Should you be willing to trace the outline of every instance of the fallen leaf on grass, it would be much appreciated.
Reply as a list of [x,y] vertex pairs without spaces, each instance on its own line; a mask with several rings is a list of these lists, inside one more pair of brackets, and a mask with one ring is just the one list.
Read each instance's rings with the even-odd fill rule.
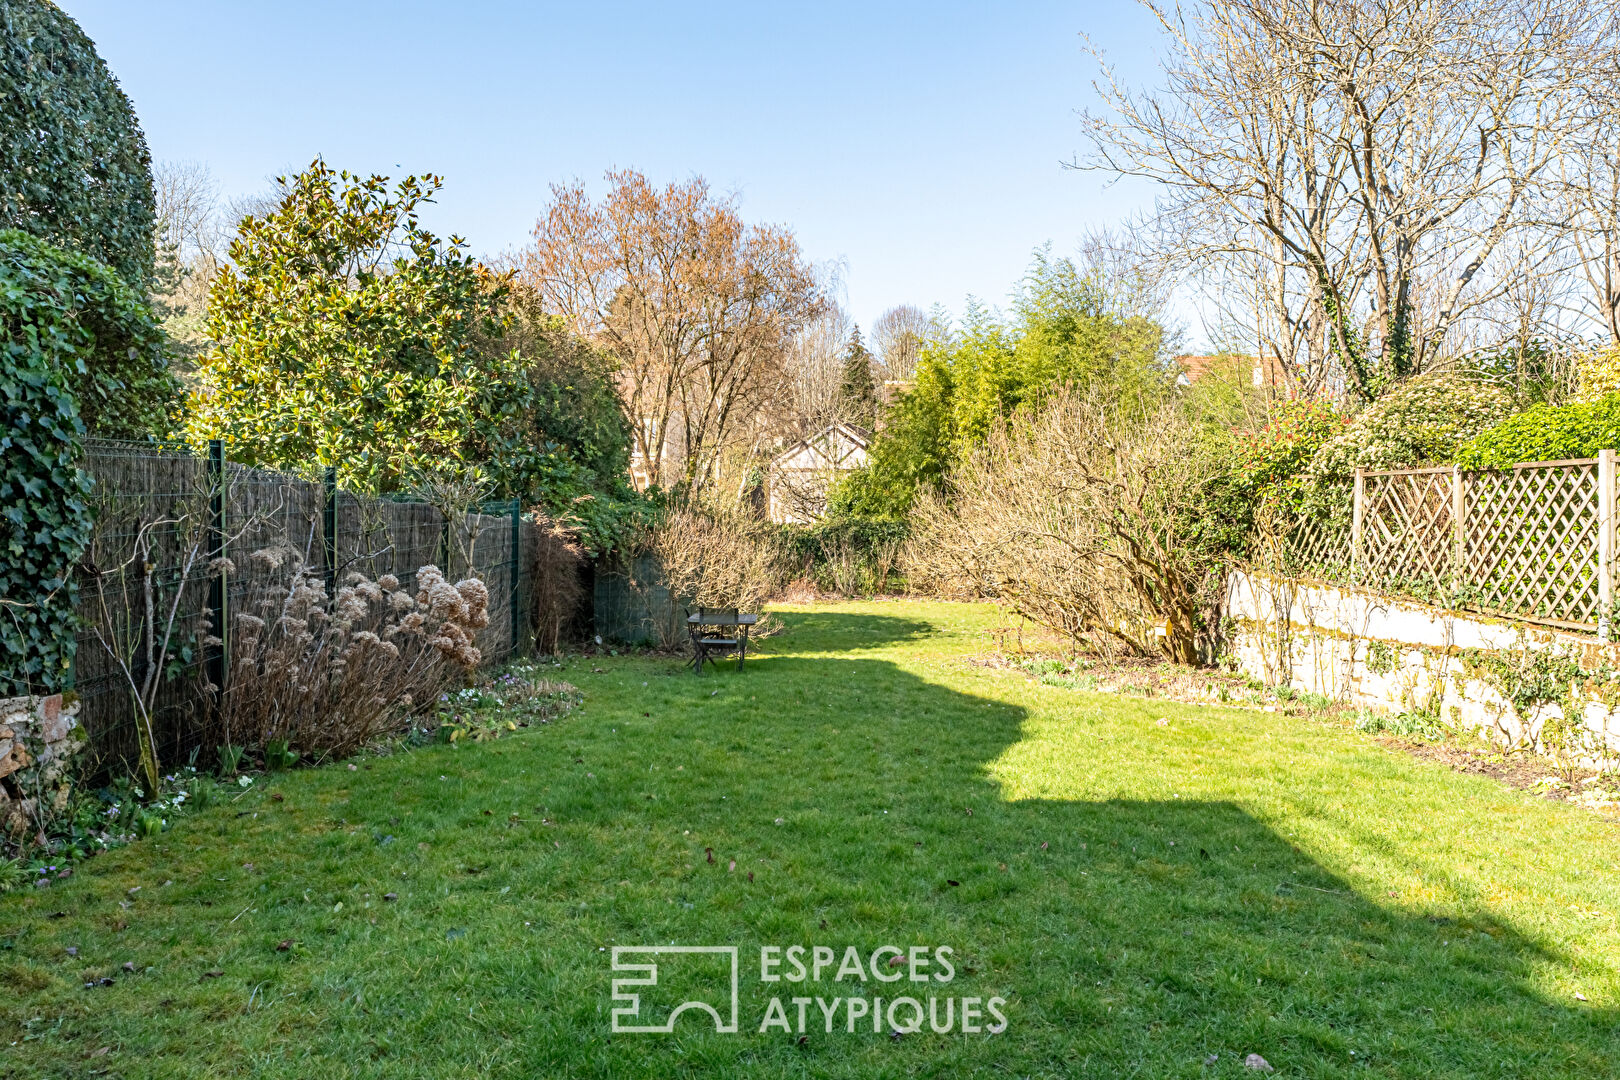
[[216,968],[203,973],[201,977],[203,979],[211,979],[221,977],[225,974],[223,970]]

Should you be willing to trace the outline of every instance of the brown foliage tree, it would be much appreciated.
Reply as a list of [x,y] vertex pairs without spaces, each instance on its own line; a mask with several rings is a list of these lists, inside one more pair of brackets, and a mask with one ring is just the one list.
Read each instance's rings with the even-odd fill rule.
[[700,494],[717,480],[724,454],[751,441],[750,421],[777,404],[785,391],[784,358],[795,332],[823,308],[823,294],[791,231],[782,226],[744,224],[732,199],[714,196],[701,178],[656,189],[641,173],[627,170],[607,174],[611,189],[600,202],[593,201],[580,183],[553,186],[551,203],[517,262],[520,279],[534,288],[581,333],[612,353],[619,363],[618,386],[632,425],[640,481]]

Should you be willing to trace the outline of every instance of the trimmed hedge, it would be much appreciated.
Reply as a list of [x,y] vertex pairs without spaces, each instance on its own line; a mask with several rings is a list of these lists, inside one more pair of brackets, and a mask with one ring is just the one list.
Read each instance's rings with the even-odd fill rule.
[[812,525],[781,525],[781,536],[787,562],[797,576],[808,578],[822,591],[838,593],[875,593],[888,591],[893,584],[889,577],[895,570],[895,551],[908,537],[909,527],[906,521],[841,516],[830,518]]
[[94,46],[73,19],[47,0],[8,0],[0,5],[0,210],[0,228],[15,228],[106,263],[137,291],[144,292],[153,277],[155,204],[148,148],[133,109]]
[[1462,447],[1457,456],[1457,463],[1470,469],[1505,468],[1523,462],[1592,458],[1603,448],[1620,448],[1620,393],[1595,401],[1557,406],[1537,405],[1506,420],[1476,437]]

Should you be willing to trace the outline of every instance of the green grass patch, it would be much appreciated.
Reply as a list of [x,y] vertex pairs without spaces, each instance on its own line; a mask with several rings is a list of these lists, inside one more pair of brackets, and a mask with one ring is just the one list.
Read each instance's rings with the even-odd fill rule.
[[[1613,1077],[1620,1057],[1615,823],[1382,747],[1350,728],[1304,718],[1090,693],[964,662],[987,647],[995,613],[968,605],[884,602],[789,609],[740,675],[726,667],[700,678],[666,657],[577,657],[554,672],[584,693],[584,706],[547,725],[342,765],[277,773],[178,821],[166,833],[98,857],[53,887],[0,896],[0,1072],[5,1077],[560,1077],[1241,1076],[1244,1054],[1261,1053],[1283,1076]],[[716,1034],[709,1018],[687,1011],[671,1036],[611,1032],[614,945],[736,945],[741,952],[740,1033]],[[873,982],[761,983],[760,946],[950,948],[956,975],[947,985]],[[802,1037],[792,999],[906,994],[1005,999],[1005,1032],[892,1034],[840,1009],[831,1034],[812,1003]],[[657,1022],[683,988],[712,996],[714,971],[670,960],[640,1014]],[[758,1030],[772,996],[782,997],[792,1032]]]

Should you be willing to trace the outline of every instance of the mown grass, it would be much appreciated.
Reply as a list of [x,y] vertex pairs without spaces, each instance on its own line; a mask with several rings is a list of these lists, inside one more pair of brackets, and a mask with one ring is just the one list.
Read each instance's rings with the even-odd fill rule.
[[[474,746],[436,746],[344,767],[281,773],[151,839],[98,858],[57,887],[0,898],[0,1076],[120,1077],[1239,1076],[1244,1054],[1260,1053],[1284,1076],[1543,1077],[1620,1075],[1614,823],[1381,748],[1364,735],[1305,718],[1087,694],[963,662],[987,644],[992,612],[959,604],[881,603],[791,609],[745,670],[695,678],[668,659],[580,657],[557,673],[585,691],[584,709],[554,724]],[[889,984],[761,984],[757,956],[760,945],[950,946],[958,972],[951,984],[911,990],[1007,999],[1005,1033],[890,1034],[825,1028],[813,1005],[806,1034],[757,1031],[771,995],[889,995]],[[610,1033],[611,947],[671,942],[741,947],[741,1033],[718,1034],[689,1012],[672,1036]]]

